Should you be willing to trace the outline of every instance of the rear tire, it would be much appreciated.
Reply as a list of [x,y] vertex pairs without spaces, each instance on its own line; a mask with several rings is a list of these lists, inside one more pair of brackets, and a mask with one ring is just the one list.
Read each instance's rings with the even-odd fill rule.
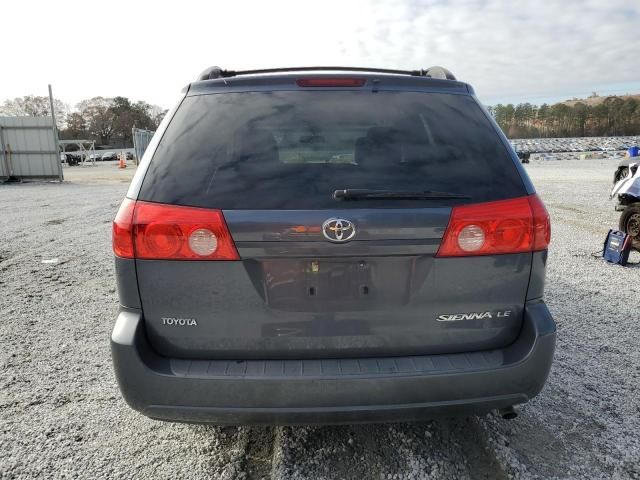
[[626,167],[619,167],[617,171],[615,172],[614,177],[614,185],[621,180],[629,175],[629,167],[624,166]]
[[640,251],[640,203],[635,203],[627,206],[624,210],[621,215],[619,223],[619,229],[632,237],[632,248],[636,250]]

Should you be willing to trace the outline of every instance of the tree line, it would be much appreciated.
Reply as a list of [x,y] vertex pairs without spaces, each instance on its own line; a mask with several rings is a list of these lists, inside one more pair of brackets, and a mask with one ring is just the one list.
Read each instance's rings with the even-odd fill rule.
[[[634,135],[640,134],[640,101],[633,97],[610,96],[602,99],[594,95],[586,101],[579,100],[549,105],[545,103],[539,106],[527,103],[488,106],[488,110],[509,138],[566,137]],[[96,145],[108,145],[116,147],[132,147],[132,127],[155,130],[166,113],[161,107],[141,101],[134,102],[125,97],[119,96],[114,98],[96,97],[79,102],[73,111],[60,100],[53,101],[60,138],[65,140],[80,139],[96,141]],[[0,107],[0,115],[19,116],[41,116],[50,115],[49,97],[31,95],[5,101]]]
[[640,134],[640,101],[633,97],[610,96],[603,99],[594,94],[588,101],[584,102],[580,100],[549,105],[545,103],[539,106],[530,103],[510,104],[505,105],[501,104],[486,107],[509,138],[569,137],[634,135]]
[[[118,148],[132,146],[132,127],[155,130],[166,113],[161,107],[141,101],[134,102],[126,97],[118,96],[113,98],[101,97],[96,97],[79,102],[72,111],[67,104],[55,99],[54,107],[60,140],[94,140],[98,146],[110,146]],[[0,115],[11,116],[50,116],[50,103],[48,97],[30,95],[5,101],[0,107]]]

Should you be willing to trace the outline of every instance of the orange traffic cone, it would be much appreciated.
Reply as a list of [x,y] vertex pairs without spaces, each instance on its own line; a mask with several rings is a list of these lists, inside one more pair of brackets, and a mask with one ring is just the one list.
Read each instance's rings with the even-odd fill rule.
[[124,155],[120,155],[119,158],[119,168],[122,169],[126,168],[126,163],[124,159]]

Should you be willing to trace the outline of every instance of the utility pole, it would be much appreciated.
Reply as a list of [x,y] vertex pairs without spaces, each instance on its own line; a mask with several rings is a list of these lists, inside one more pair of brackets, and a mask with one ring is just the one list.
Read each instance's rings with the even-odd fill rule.
[[58,170],[59,177],[59,181],[62,182],[64,178],[63,177],[63,173],[62,162],[60,157],[60,153],[59,140],[56,122],[55,112],[54,107],[54,103],[51,84],[49,84],[48,87],[49,96],[51,112],[52,122],[52,127],[54,135],[55,151],[56,151]]

